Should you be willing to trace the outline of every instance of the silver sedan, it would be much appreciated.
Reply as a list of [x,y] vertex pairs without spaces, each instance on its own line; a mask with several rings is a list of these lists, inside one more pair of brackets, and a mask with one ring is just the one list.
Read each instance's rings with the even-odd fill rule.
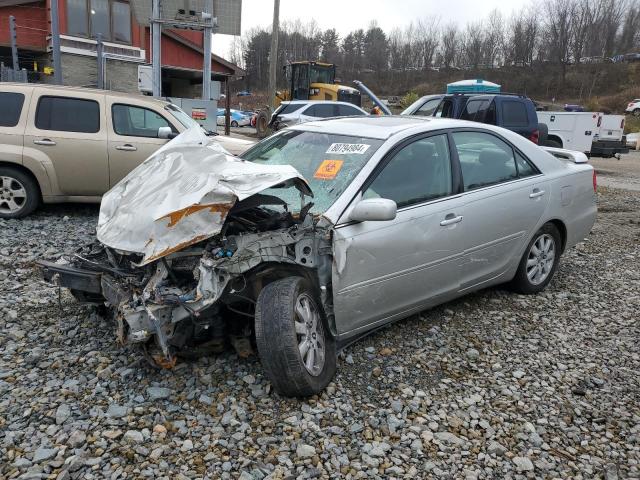
[[[595,174],[583,153],[541,148],[513,132],[492,126],[449,119],[371,116],[311,122],[285,129],[243,153],[244,162],[196,144],[180,146],[180,140],[143,164],[106,196],[101,209],[97,243],[76,255],[66,264],[41,262],[45,277],[70,288],[80,300],[108,304],[119,324],[120,341],[143,344],[147,356],[163,366],[174,365],[177,353],[204,345],[234,344],[241,354],[250,353],[253,338],[266,373],[276,390],[284,395],[303,396],[321,392],[336,372],[336,351],[357,338],[385,324],[480,289],[506,283],[517,292],[534,295],[550,284],[563,252],[588,236],[596,218]],[[239,349],[238,338],[244,335],[246,340]],[[227,343],[224,331],[233,336]]]

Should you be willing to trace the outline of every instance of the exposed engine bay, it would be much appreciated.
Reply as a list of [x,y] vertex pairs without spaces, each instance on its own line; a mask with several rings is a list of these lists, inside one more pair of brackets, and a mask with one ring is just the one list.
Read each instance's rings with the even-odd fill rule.
[[[302,214],[296,219],[289,211],[279,212],[256,204],[262,202],[278,202],[266,195],[257,195],[235,205],[230,211],[220,234],[140,267],[141,255],[120,252],[97,241],[64,258],[54,265],[43,261],[45,276],[63,286],[69,287],[73,295],[83,303],[106,304],[117,325],[117,339],[121,344],[136,343],[143,345],[148,358],[161,366],[174,366],[178,353],[191,354],[221,351],[229,342],[242,357],[250,354],[255,302],[264,282],[294,274],[306,276],[320,288],[325,311],[331,312],[331,296],[326,293],[330,287],[332,254],[328,229],[316,227],[313,216]],[[78,289],[64,281],[64,273],[54,271],[58,265],[93,273],[99,281],[101,293]]]

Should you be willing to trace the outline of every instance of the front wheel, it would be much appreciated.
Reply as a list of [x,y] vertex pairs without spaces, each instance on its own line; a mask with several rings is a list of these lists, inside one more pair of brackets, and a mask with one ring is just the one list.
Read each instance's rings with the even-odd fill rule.
[[521,260],[516,274],[511,284],[514,290],[523,294],[533,294],[538,293],[543,290],[548,285],[556,271],[560,256],[561,242],[561,237],[557,228],[552,223],[547,223],[541,229],[537,231],[533,238],[529,243]]
[[255,329],[258,352],[265,372],[277,392],[282,395],[292,397],[303,397],[320,393],[332,379],[336,370],[336,353],[335,342],[329,330],[317,297],[308,281],[301,277],[288,277],[269,284],[262,290],[258,298],[255,316]]
[[21,218],[26,216],[33,212],[40,204],[40,193],[37,185],[29,176],[17,169],[9,167],[0,167],[0,218]]
[[639,117],[640,115],[640,108],[638,108],[634,110],[633,113],[634,116]]
[[234,121],[231,122],[231,127],[235,127],[234,128],[239,126],[238,122],[234,120]]

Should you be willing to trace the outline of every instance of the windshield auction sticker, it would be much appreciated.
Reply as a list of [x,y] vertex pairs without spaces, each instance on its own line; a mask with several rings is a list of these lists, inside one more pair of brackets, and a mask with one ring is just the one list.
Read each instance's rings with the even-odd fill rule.
[[343,160],[323,160],[323,161],[318,168],[314,174],[314,178],[319,179],[326,180],[330,180],[335,178],[340,170],[343,164]]
[[337,143],[333,143],[325,153],[330,154],[364,154],[371,145],[365,144],[359,144]]

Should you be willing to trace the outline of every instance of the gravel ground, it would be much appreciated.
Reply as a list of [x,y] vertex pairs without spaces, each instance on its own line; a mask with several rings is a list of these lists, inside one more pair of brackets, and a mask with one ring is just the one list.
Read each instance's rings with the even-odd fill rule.
[[483,478],[640,478],[640,328],[637,317],[640,310],[640,193],[601,189],[599,220],[587,242],[566,253],[551,287],[538,296],[519,296],[496,288],[481,292],[387,327],[350,347],[340,355],[338,375],[322,396],[304,400],[282,399],[272,392],[257,359],[240,360],[232,353],[181,363],[174,371],[157,371],[148,367],[137,350],[117,347],[112,327],[62,291],[60,310],[58,291],[42,283],[32,267],[35,258],[52,257],[92,238],[98,207],[84,206],[51,206],[22,221],[0,221],[0,478],[243,478]]
[[622,189],[640,191],[640,151],[633,150],[628,154],[622,155],[620,160],[613,158],[603,158],[591,157],[590,162],[597,171],[598,180],[598,184],[605,187]]

